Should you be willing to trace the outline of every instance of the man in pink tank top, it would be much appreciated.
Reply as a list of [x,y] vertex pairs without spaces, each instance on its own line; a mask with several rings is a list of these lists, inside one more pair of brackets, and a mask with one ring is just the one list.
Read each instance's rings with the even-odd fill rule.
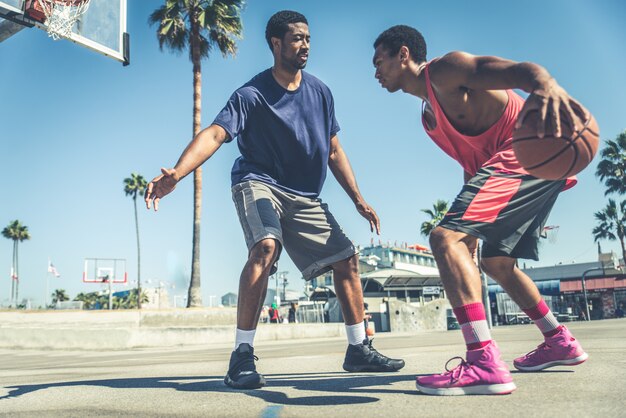
[[[467,348],[467,356],[456,368],[442,373],[417,378],[417,387],[421,392],[434,395],[507,394],[516,389],[508,368],[491,336],[482,302],[480,273],[474,260],[478,239],[482,240],[481,268],[491,277],[496,280],[538,327],[544,336],[544,342],[531,352],[514,360],[514,366],[521,371],[536,371],[558,365],[575,365],[584,362],[588,356],[566,327],[560,325],[542,298],[534,282],[516,266],[517,258],[538,259],[538,240],[558,194],[575,183],[575,179],[551,181],[536,178],[528,174],[517,161],[511,146],[513,130],[530,110],[539,109],[543,118],[537,127],[538,136],[544,136],[547,121],[551,121],[556,137],[561,135],[561,117],[571,124],[581,123],[576,115],[587,115],[586,110],[566,93],[542,66],[532,63],[520,63],[492,56],[476,56],[463,52],[453,52],[427,62],[425,40],[415,28],[399,25],[384,31],[374,43],[375,78],[390,92],[401,90],[424,100],[422,122],[427,133],[442,150],[461,164],[464,171],[464,185],[445,217],[429,236],[445,290],[461,327]],[[521,89],[531,94],[525,101],[511,89]]]

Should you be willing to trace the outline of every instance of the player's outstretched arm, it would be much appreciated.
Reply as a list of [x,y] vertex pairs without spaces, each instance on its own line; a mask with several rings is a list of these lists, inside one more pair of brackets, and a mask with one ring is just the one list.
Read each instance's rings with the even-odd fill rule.
[[346,154],[340,144],[338,137],[335,135],[330,142],[330,151],[328,164],[334,176],[345,191],[354,203],[358,212],[369,222],[371,231],[380,235],[380,221],[375,211],[363,198],[360,192],[352,169]]
[[530,62],[517,62],[494,56],[476,56],[463,52],[452,52],[433,63],[437,71],[439,80],[448,88],[464,87],[471,90],[487,90],[522,89],[530,94],[518,118],[517,127],[521,126],[522,121],[530,111],[537,110],[540,116],[537,127],[537,135],[542,138],[545,134],[547,121],[550,121],[555,136],[561,136],[561,116],[565,116],[568,123],[572,126],[576,126],[579,122],[579,117],[587,118],[588,112],[562,88],[543,66]]
[[145,199],[147,210],[154,204],[154,210],[157,211],[160,199],[173,191],[179,181],[200,166],[213,155],[228,138],[228,135],[224,129],[218,125],[212,125],[201,131],[189,144],[183,152],[174,168],[167,169],[161,168],[161,175],[157,176],[148,184],[145,194]]

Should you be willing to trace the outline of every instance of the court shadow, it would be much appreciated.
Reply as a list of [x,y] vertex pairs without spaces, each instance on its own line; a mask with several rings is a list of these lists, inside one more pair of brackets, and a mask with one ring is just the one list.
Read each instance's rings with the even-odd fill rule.
[[[240,393],[263,400],[271,404],[315,406],[322,405],[346,405],[371,403],[379,400],[374,394],[414,394],[415,391],[391,389],[386,387],[398,382],[410,381],[414,380],[414,375],[387,374],[364,375],[332,373],[315,373],[268,375],[268,382],[265,388],[254,390],[236,390],[226,386],[223,381],[223,376],[183,376],[90,380],[29,385],[10,386],[3,388],[9,392],[4,396],[0,396],[0,400],[15,398],[46,389],[86,386],[103,387],[118,389],[169,389],[188,392]],[[279,389],[291,388],[301,391],[329,393],[318,396],[299,396],[291,397]]]

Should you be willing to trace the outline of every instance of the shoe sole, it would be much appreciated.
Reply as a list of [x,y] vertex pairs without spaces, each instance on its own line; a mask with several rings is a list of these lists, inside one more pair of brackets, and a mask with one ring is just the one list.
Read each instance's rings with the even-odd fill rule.
[[512,393],[516,389],[516,385],[513,382],[509,383],[486,385],[479,385],[462,387],[442,388],[434,388],[423,386],[416,382],[416,386],[419,391],[425,394],[439,396],[452,396],[475,395],[504,395]]
[[235,389],[257,389],[265,386],[266,382],[265,378],[260,375],[258,380],[249,382],[239,383],[233,380],[227,375],[226,375],[224,379],[224,383],[228,386]]
[[387,366],[381,367],[381,366],[359,365],[352,365],[344,363],[343,365],[343,369],[348,372],[394,372],[401,369],[405,366],[404,362],[400,367]]
[[574,366],[585,362],[589,357],[587,353],[583,353],[583,354],[573,359],[559,360],[554,361],[545,363],[535,366],[525,366],[519,365],[514,362],[514,367],[521,371],[538,371],[546,369],[552,367],[561,365],[568,366]]

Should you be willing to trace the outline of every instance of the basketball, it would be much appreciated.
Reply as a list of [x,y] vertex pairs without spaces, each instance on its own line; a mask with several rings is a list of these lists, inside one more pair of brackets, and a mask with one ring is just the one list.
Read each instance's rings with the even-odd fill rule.
[[519,162],[528,173],[536,177],[549,180],[559,180],[568,178],[580,172],[591,162],[597,151],[599,143],[599,128],[594,118],[590,113],[588,119],[579,131],[571,127],[565,116],[561,113],[561,126],[562,136],[558,138],[551,135],[553,131],[550,121],[546,124],[546,135],[542,138],[537,137],[536,132],[537,123],[540,118],[538,109],[528,113],[522,122],[522,126],[514,131],[512,146],[515,154]]

